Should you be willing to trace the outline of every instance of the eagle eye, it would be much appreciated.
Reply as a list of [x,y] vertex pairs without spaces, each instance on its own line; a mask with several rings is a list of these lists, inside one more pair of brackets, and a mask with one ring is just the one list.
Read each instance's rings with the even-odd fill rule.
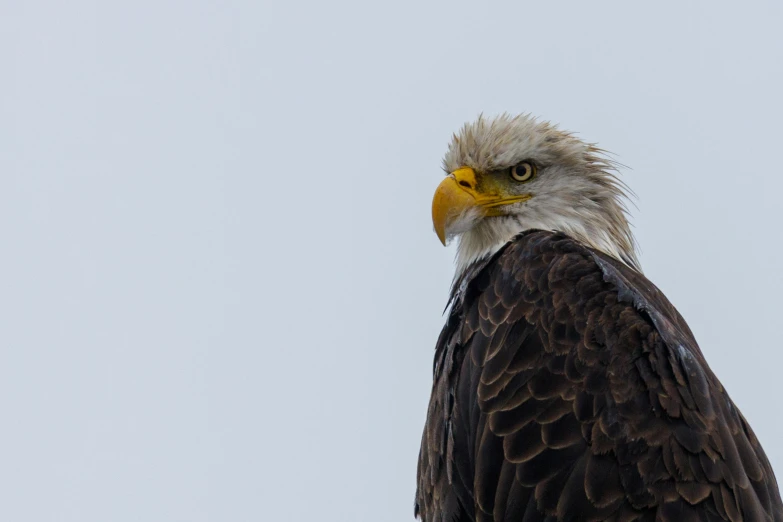
[[536,173],[537,169],[535,165],[531,162],[525,161],[513,167],[511,167],[510,172],[511,176],[515,181],[522,182],[526,182],[532,179]]

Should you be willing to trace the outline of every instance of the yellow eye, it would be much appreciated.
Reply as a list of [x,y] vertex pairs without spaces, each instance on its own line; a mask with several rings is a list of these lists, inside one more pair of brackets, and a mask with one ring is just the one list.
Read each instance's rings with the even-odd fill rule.
[[510,171],[511,176],[515,181],[522,182],[526,182],[532,179],[536,173],[537,170],[535,165],[530,162],[523,162],[511,168]]

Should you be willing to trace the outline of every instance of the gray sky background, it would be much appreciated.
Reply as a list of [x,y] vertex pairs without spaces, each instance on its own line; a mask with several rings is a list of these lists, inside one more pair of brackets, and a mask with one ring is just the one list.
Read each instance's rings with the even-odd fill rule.
[[0,336],[0,520],[19,521],[411,521],[418,445],[430,389],[432,356],[452,273],[453,248],[442,249],[431,229],[430,204],[449,134],[479,113],[531,111],[615,152],[639,201],[632,214],[646,272],[687,318],[708,360],[760,437],[778,475],[783,477],[783,417],[780,413],[783,342],[780,336],[783,287],[781,125],[783,118],[783,8],[781,2],[612,2],[596,3],[324,2],[214,1],[52,2],[0,0]]

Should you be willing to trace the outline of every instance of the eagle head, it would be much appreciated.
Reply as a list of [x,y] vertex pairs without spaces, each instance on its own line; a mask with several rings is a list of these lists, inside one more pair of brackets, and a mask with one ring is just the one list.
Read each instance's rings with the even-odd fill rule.
[[520,232],[531,229],[551,230],[564,233],[590,247],[602,251],[639,271],[635,242],[628,223],[625,186],[617,177],[615,164],[607,158],[602,150],[547,122],[540,121],[529,115],[503,115],[494,119],[480,117],[474,122],[465,124],[453,137],[443,160],[446,177],[435,191],[432,208],[433,222],[436,234],[444,245],[452,238],[458,238],[457,263],[458,273],[473,263],[489,256]]

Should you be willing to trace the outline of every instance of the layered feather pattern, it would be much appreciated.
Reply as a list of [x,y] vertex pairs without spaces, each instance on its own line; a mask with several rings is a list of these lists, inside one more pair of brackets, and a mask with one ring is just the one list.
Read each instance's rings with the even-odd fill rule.
[[661,292],[639,272],[558,232],[529,231],[520,235],[458,282],[448,319],[437,343],[432,394],[419,458],[416,513],[424,522],[491,521],[497,522],[574,521],[783,521],[783,504],[770,464],[750,427],[707,364],[686,323]]

